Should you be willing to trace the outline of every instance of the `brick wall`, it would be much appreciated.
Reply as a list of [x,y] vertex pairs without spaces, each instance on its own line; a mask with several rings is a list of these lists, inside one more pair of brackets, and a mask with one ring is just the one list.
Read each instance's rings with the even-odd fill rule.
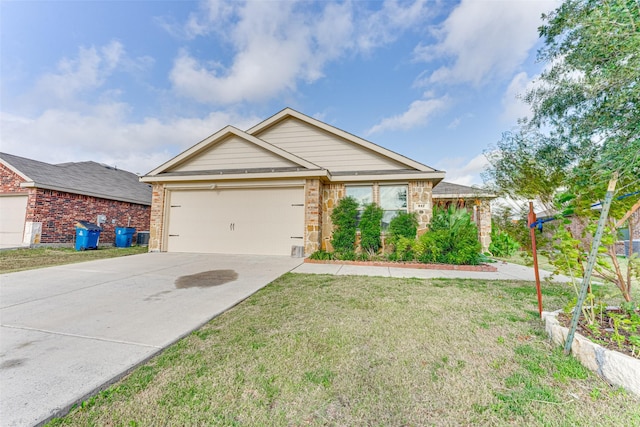
[[[75,240],[75,221],[82,220],[96,223],[98,215],[105,215],[107,219],[100,236],[100,243],[113,243],[115,239],[115,227],[135,227],[137,231],[149,231],[149,224],[150,206],[110,200],[93,197],[43,189],[36,189],[29,194],[26,219],[30,221],[43,223],[40,244],[55,243],[73,244]],[[115,224],[111,222],[115,219]]]
[[25,180],[15,173],[0,163],[0,193],[27,193],[28,189],[19,187],[21,183],[25,182]]

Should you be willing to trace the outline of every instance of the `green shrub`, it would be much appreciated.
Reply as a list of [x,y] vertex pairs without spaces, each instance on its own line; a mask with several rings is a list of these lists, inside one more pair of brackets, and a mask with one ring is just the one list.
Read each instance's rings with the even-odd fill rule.
[[364,253],[371,255],[375,255],[379,250],[381,246],[381,223],[383,215],[383,209],[373,203],[366,205],[361,217],[359,225],[360,232],[361,234],[360,245]]
[[387,241],[391,244],[395,244],[400,238],[415,239],[417,231],[418,223],[415,213],[400,213],[391,220],[387,231],[388,235]]
[[334,258],[332,253],[322,250],[318,250],[310,255],[309,258],[315,260],[331,260]]
[[489,250],[493,256],[500,257],[509,257],[515,254],[519,250],[520,246],[518,242],[508,234],[505,232],[501,232],[492,230],[491,237],[492,241],[489,247]]
[[331,242],[336,256],[341,259],[355,259],[355,249],[357,222],[358,203],[353,197],[345,197],[338,202],[331,214],[331,218],[333,225],[333,232]]
[[428,231],[419,238],[415,248],[416,257],[422,262],[429,263],[443,263],[461,265],[478,265],[481,258],[481,246],[478,240],[477,228],[467,211],[453,207],[442,209],[435,207],[433,213],[433,217]]
[[393,259],[395,261],[412,261],[416,259],[414,251],[417,243],[415,238],[399,237],[395,244],[395,249],[393,253],[394,254]]

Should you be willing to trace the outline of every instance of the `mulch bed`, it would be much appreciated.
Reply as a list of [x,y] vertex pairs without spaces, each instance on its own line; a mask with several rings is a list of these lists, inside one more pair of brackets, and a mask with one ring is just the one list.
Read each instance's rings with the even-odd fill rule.
[[373,266],[399,268],[425,269],[438,270],[453,270],[464,271],[487,272],[498,272],[497,268],[488,264],[472,265],[431,264],[411,262],[400,262],[378,261],[354,261],[332,260],[316,260],[308,258],[305,258],[304,263],[325,264],[360,265],[361,266]]
[[[610,308],[604,312],[602,318],[599,316],[596,317],[598,322],[595,329],[590,328],[582,316],[578,322],[577,333],[610,350],[616,351],[640,360],[640,352],[636,346],[635,353],[633,347],[628,338],[631,334],[619,327],[619,334],[625,336],[625,341],[619,346],[611,337],[614,332],[613,320],[608,315],[609,312],[618,313],[622,313],[622,310]],[[558,316],[558,321],[560,325],[570,329],[571,316],[561,312]]]

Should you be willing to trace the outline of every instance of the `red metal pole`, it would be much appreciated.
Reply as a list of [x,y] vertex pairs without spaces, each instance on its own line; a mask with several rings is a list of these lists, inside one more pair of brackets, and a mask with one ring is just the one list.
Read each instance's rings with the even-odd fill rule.
[[536,239],[535,234],[535,227],[530,227],[537,220],[534,210],[533,206],[533,202],[529,202],[528,227],[529,227],[532,247],[533,260],[535,277],[538,303],[539,314],[541,318],[543,309],[539,271],[537,255]]

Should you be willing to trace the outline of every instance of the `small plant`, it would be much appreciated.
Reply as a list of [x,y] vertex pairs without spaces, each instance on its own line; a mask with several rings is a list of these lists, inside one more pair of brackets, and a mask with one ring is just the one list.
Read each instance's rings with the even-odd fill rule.
[[496,230],[492,230],[491,237],[491,243],[489,247],[489,250],[493,256],[500,257],[509,257],[513,255],[519,250],[520,246],[518,242],[505,232],[500,232]]
[[309,258],[315,260],[331,260],[334,258],[332,253],[328,252],[324,250],[318,250],[310,255]]
[[389,243],[394,244],[401,238],[414,239],[416,238],[418,223],[415,213],[409,213],[401,212],[392,219],[387,230]]
[[394,252],[395,256],[395,260],[400,261],[410,261],[415,259],[414,248],[416,244],[416,240],[405,237],[400,237],[395,244],[395,250]]
[[416,254],[419,261],[427,263],[442,263],[462,265],[478,265],[481,257],[481,247],[477,237],[477,228],[467,211],[453,207],[442,209],[435,207],[429,230],[419,238],[416,247]]
[[370,256],[375,255],[379,250],[381,246],[381,223],[383,215],[383,209],[374,204],[366,205],[361,217],[359,225],[361,236],[360,244],[362,251]]
[[337,257],[340,259],[347,259],[351,260],[355,259],[355,248],[357,224],[358,203],[353,197],[345,197],[339,201],[331,214],[331,219],[334,227],[331,242]]

